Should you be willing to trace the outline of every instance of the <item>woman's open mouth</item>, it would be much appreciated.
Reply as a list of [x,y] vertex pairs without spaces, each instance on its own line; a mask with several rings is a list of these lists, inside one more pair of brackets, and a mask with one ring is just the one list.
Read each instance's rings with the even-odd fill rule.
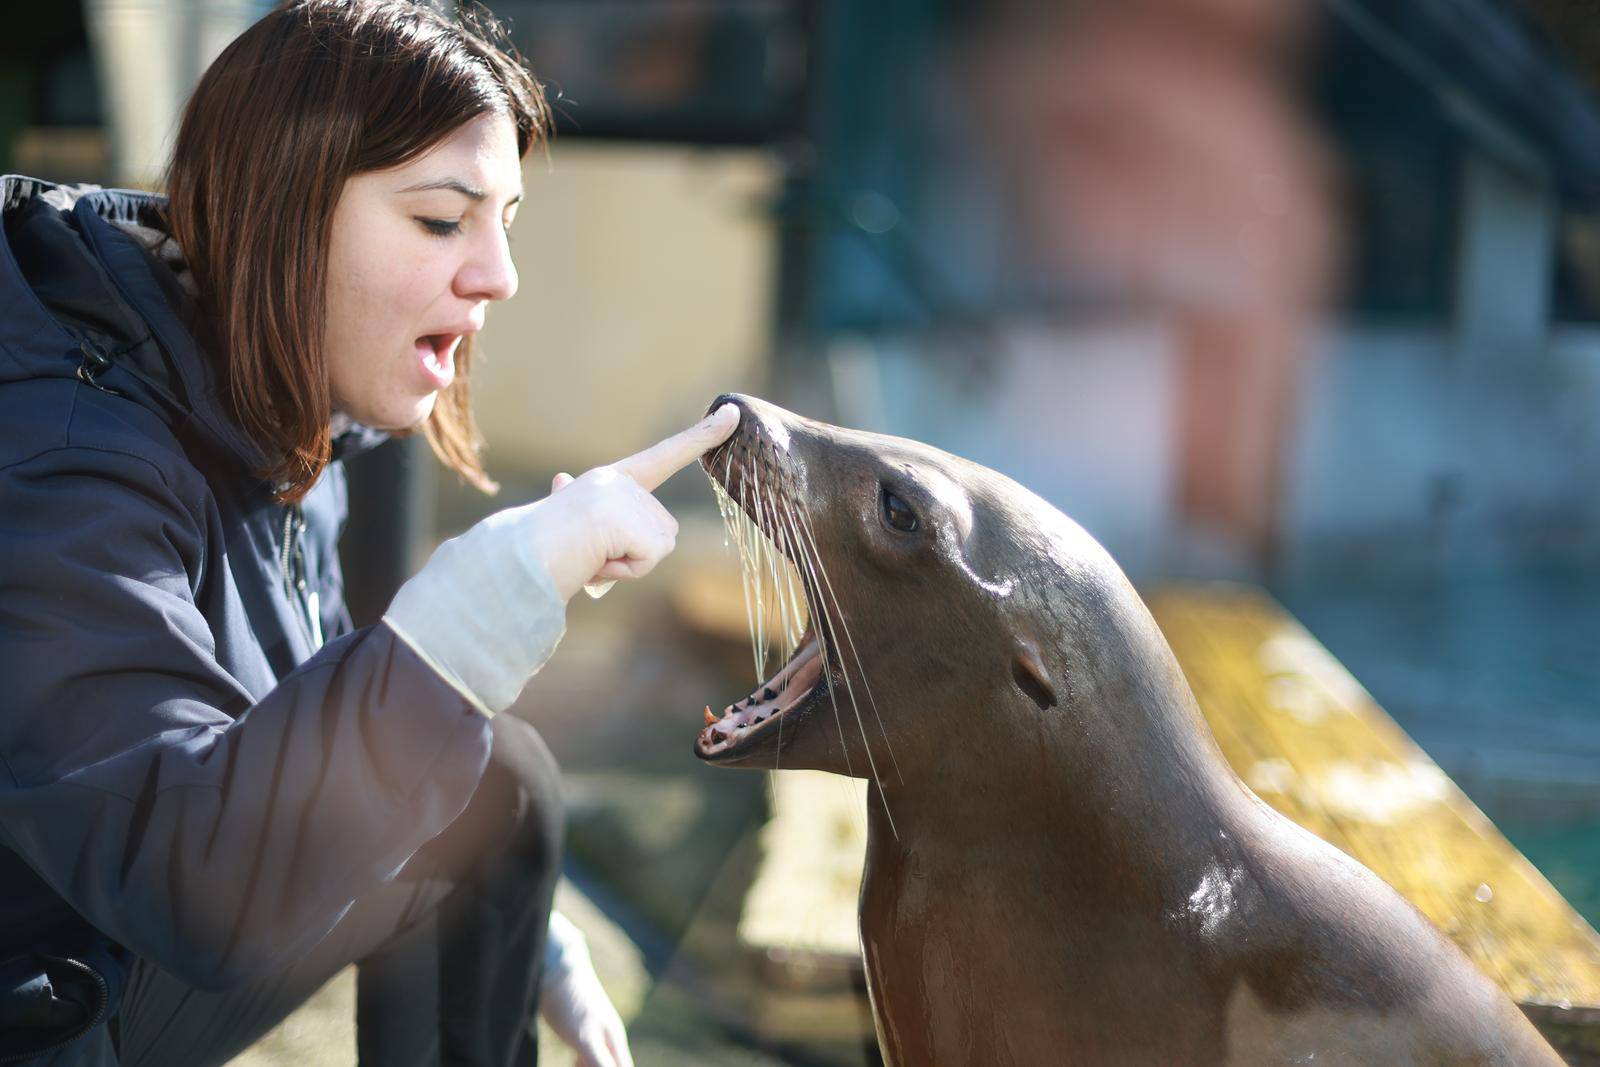
[[454,356],[461,334],[436,334],[419,337],[413,342],[420,366],[436,390],[446,389],[452,383],[455,375]]

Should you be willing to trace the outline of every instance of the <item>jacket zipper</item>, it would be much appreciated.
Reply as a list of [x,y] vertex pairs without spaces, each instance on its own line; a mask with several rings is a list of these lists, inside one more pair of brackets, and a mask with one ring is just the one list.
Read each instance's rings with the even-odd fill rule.
[[296,610],[297,618],[313,651],[319,650],[324,642],[320,619],[320,598],[318,592],[310,588],[301,537],[305,529],[303,510],[297,503],[286,507],[283,541],[279,558],[281,572],[287,592]]
[[[320,595],[310,588],[300,536],[305,528],[302,510],[298,504],[286,508],[283,540],[279,560],[285,589],[295,608],[298,621],[313,651],[319,649],[324,642],[320,619]],[[125,394],[98,382],[96,377],[112,366],[112,357],[95,341],[84,337],[78,345],[83,360],[75,372],[81,382],[110,395],[121,396]],[[175,398],[135,372],[135,377],[155,389],[165,398],[176,404]]]
[[44,956],[46,960],[64,964],[87,974],[94,980],[96,991],[95,1007],[91,1017],[87,1023],[77,1030],[45,1047],[7,1055],[0,1056],[0,1064],[20,1062],[49,1054],[76,1040],[92,1030],[104,1020],[109,1006],[109,989],[103,976],[93,968],[75,959],[68,957]]
[[79,351],[83,358],[76,371],[76,377],[82,382],[106,394],[122,397],[124,393],[97,382],[96,377],[111,366],[111,358],[99,345],[85,338],[79,345]]

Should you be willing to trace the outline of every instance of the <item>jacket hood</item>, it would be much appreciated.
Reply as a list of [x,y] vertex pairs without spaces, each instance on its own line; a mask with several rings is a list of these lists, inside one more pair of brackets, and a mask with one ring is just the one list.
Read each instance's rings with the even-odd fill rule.
[[[234,423],[221,396],[222,381],[214,360],[219,348],[212,328],[200,308],[186,261],[161,218],[166,198],[147,192],[55,183],[13,175],[0,180],[0,380],[77,376],[94,349],[109,360],[107,384],[205,441],[214,450],[252,471],[267,465],[265,453]],[[343,418],[335,420],[334,458],[342,458],[382,442],[384,434]]]

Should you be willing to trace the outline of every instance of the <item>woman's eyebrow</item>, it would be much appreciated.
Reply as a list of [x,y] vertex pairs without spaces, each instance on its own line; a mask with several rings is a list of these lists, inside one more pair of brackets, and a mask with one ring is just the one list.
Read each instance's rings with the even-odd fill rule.
[[[399,193],[438,190],[443,189],[457,192],[475,201],[481,201],[487,198],[487,191],[455,178],[446,178],[416,184],[398,190]],[[507,206],[519,203],[524,195],[520,192],[507,202]]]

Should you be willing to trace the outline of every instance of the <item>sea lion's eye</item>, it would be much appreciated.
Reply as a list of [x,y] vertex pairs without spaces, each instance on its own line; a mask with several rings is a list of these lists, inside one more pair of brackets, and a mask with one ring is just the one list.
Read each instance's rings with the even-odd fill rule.
[[882,489],[881,504],[884,518],[892,528],[904,532],[915,532],[919,527],[919,521],[915,512],[900,498],[886,487]]

